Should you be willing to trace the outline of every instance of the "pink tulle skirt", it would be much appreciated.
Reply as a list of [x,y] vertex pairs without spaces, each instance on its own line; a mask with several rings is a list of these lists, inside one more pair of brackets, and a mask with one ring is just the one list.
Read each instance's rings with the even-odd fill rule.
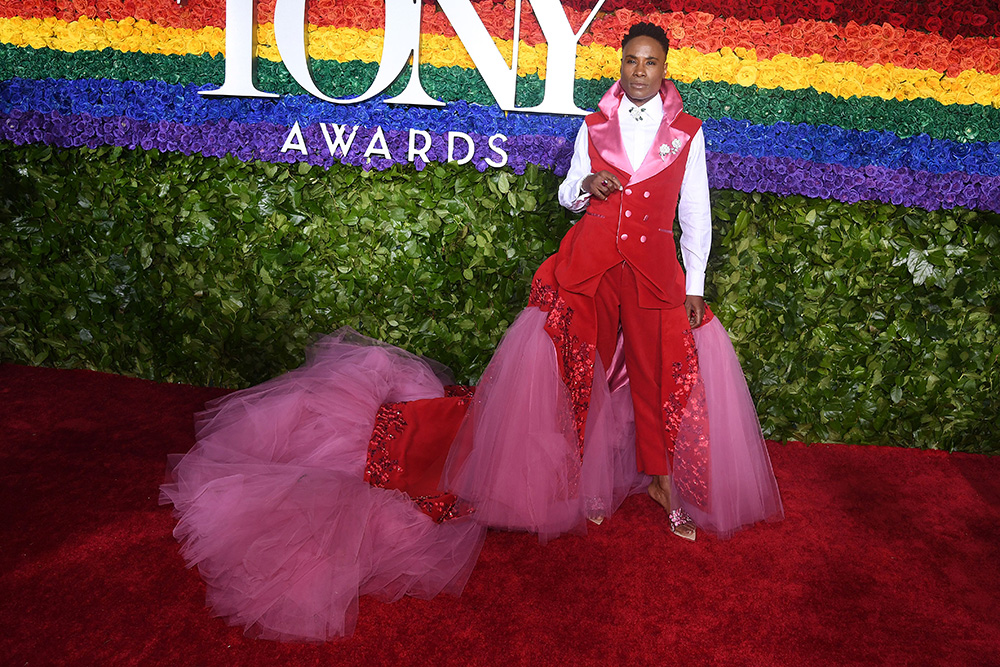
[[[434,363],[344,329],[314,345],[304,366],[261,385],[231,394],[208,405],[197,421],[197,444],[188,454],[171,458],[168,482],[161,487],[161,503],[173,503],[182,555],[205,578],[211,611],[252,635],[279,640],[320,641],[352,634],[360,594],[390,601],[406,595],[428,598],[442,592],[459,594],[474,567],[487,527],[535,532],[544,541],[568,532],[585,532],[587,520],[609,517],[629,494],[644,491],[650,480],[636,470],[631,396],[619,354],[605,370],[598,359],[581,459],[567,390],[560,377],[554,346],[544,328],[546,313],[527,307],[510,328],[489,365],[463,418],[453,442],[425,443],[430,456],[446,457],[438,486],[473,506],[474,512],[436,523],[403,491],[373,486],[364,480],[377,412],[383,404],[413,401],[435,419],[435,399],[445,400],[446,373]],[[782,518],[781,502],[749,392],[725,329],[714,319],[694,332],[710,424],[708,496],[683,501],[700,528],[723,537],[758,521]],[[682,440],[699,432],[682,426],[674,457],[675,471],[685,470],[684,455],[695,446]],[[415,411],[407,428],[417,428],[423,412]]]
[[543,542],[566,532],[585,532],[586,519],[601,519],[612,514],[628,494],[643,489],[648,480],[637,472],[631,400],[627,383],[612,393],[598,358],[581,461],[569,395],[560,375],[555,349],[545,328],[546,312],[530,306],[513,322],[477,386],[475,398],[449,454],[442,482],[447,489],[472,502],[477,520],[489,526],[535,532]]
[[[708,504],[701,506],[680,494],[681,504],[700,528],[724,539],[741,529],[760,521],[776,521],[783,518],[783,507],[760,427],[758,417],[740,365],[727,332],[717,318],[713,318],[693,331],[707,406],[709,430],[709,485]],[[682,424],[681,433],[675,446],[675,459],[684,444],[681,440],[688,431]]]
[[[543,542],[566,532],[585,532],[586,519],[601,519],[612,514],[629,494],[645,491],[651,479],[637,471],[632,403],[620,347],[607,371],[597,356],[581,462],[568,392],[560,377],[555,349],[544,328],[546,312],[527,307],[509,329],[479,383],[475,397],[445,465],[443,486],[474,504],[477,520],[489,526],[535,532]],[[699,483],[708,490],[698,499],[685,494],[683,483],[675,485],[675,493],[699,527],[723,539],[758,521],[782,519],[783,509],[754,406],[731,341],[717,317],[694,330],[702,381],[694,394],[706,404],[708,420],[707,471],[701,469]],[[682,482],[697,466],[684,459],[704,447],[704,416],[685,411],[674,451],[674,481]]]

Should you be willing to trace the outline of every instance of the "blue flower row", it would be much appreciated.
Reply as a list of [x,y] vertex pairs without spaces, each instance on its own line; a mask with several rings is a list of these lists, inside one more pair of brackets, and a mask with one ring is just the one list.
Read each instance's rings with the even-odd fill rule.
[[199,95],[197,91],[211,89],[214,85],[172,84],[155,80],[142,82],[105,79],[66,80],[62,79],[35,80],[14,78],[0,81],[0,114],[14,109],[44,113],[55,112],[65,115],[86,114],[97,117],[120,116],[148,122],[166,121],[188,125],[223,120],[246,124],[267,123],[289,127],[298,121],[303,126],[321,122],[367,126],[381,125],[384,130],[407,130],[412,127],[432,132],[463,131],[486,134],[563,136],[572,139],[580,125],[582,118],[543,114],[506,113],[498,107],[477,105],[462,101],[450,102],[438,108],[384,104],[385,95],[362,103],[346,105],[328,103],[308,95],[285,95],[277,99],[245,98],[210,98]]
[[933,139],[925,134],[902,139],[890,131],[861,131],[826,125],[818,126],[780,122],[765,126],[732,119],[704,120],[707,149],[717,152],[762,158],[767,156],[784,157],[858,168],[868,165],[877,165],[893,169],[902,168],[940,173],[961,172],[991,176],[1000,175],[1000,142],[960,143],[948,140]]

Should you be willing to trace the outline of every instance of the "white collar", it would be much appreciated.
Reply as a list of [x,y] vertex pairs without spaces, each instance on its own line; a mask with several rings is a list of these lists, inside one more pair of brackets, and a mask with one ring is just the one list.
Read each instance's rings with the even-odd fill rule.
[[637,123],[645,124],[654,121],[658,124],[662,116],[662,102],[658,94],[641,105],[636,105],[626,94],[622,98],[619,114],[622,117],[627,117],[633,120]]

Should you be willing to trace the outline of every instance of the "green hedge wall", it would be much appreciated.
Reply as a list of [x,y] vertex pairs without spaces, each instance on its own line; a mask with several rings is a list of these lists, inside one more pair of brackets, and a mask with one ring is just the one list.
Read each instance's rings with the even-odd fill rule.
[[[346,325],[449,364],[460,381],[474,382],[510,321],[525,303],[531,275],[573,221],[556,202],[557,177],[531,169],[521,177],[500,169],[483,173],[453,165],[365,173],[354,168],[254,163],[109,148],[68,150],[0,144],[0,361],[91,368],[168,381],[245,387],[298,364],[311,337]],[[854,204],[723,191],[712,194],[717,228],[707,296],[734,338],[769,438],[914,446],[994,452],[1000,450],[998,335],[1000,216],[960,210],[933,212],[873,203]]]

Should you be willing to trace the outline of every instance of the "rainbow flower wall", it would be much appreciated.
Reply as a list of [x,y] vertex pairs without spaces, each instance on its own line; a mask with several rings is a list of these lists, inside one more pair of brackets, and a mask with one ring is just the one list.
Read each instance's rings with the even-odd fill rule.
[[[852,201],[875,200],[931,209],[961,207],[1000,212],[1000,44],[994,36],[1000,13],[990,2],[867,3],[863,2],[727,2],[663,0],[649,3],[609,2],[581,40],[577,57],[576,103],[591,109],[618,73],[620,35],[640,17],[663,26],[673,40],[668,72],[676,80],[690,112],[704,119],[712,187]],[[484,171],[497,156],[488,145],[489,136],[503,134],[510,168],[521,174],[529,163],[562,174],[567,166],[579,118],[503,112],[497,107],[443,12],[430,2],[423,9],[421,76],[428,93],[448,104],[440,109],[385,105],[382,98],[349,106],[327,104],[304,93],[284,71],[273,43],[273,3],[261,3],[258,16],[261,89],[283,94],[279,100],[204,98],[197,93],[222,84],[225,8],[223,0],[189,0],[179,6],[168,0],[5,2],[0,10],[0,138],[17,144],[44,143],[61,147],[106,145],[275,162],[304,161],[327,166],[338,161],[378,170],[406,160],[410,128],[426,131],[432,138],[430,161],[447,161],[446,132],[462,131],[475,139],[474,167]],[[384,4],[373,0],[324,0],[308,5],[309,50],[315,78],[329,95],[355,97],[368,87],[381,54]],[[525,105],[539,99],[545,72],[545,40],[526,3],[519,58],[518,101]],[[485,1],[474,4],[502,53],[512,53],[513,4]],[[351,152],[330,154],[319,123],[360,126]],[[389,155],[363,156],[377,127],[383,128]],[[575,30],[592,7],[576,0],[563,3]],[[294,123],[300,123],[306,150],[281,150]]]

